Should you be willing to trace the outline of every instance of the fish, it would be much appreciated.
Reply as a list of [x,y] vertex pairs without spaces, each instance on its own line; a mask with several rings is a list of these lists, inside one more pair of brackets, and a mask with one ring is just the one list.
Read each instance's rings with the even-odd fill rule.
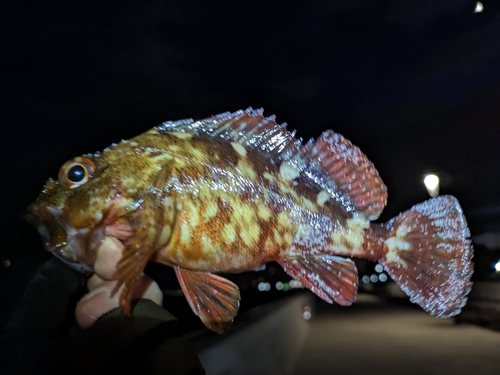
[[262,109],[227,112],[196,121],[189,119],[165,122],[131,139],[112,145],[100,152],[78,156],[63,164],[56,179],[49,179],[35,201],[28,208],[31,222],[37,227],[46,249],[78,271],[88,275],[92,273],[98,247],[106,236],[113,236],[123,242],[125,250],[117,266],[118,289],[123,286],[118,300],[125,313],[130,316],[132,292],[148,261],[173,267],[182,290],[192,310],[211,331],[222,333],[230,328],[239,308],[240,294],[237,284],[220,275],[261,269],[267,262],[276,261],[289,276],[297,280],[326,302],[349,306],[355,301],[358,288],[358,273],[353,258],[360,258],[379,263],[410,299],[432,315],[444,318],[458,314],[466,302],[471,286],[473,248],[466,220],[458,200],[450,195],[439,196],[417,204],[385,223],[375,223],[387,203],[387,189],[375,167],[361,150],[341,135],[330,130],[305,143],[273,116],[265,117]]

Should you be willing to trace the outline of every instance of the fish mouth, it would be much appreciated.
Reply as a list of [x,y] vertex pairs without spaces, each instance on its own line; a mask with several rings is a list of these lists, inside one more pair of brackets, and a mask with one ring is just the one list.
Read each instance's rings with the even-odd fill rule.
[[80,258],[84,251],[84,242],[82,232],[88,232],[88,229],[76,230],[65,218],[61,210],[48,206],[33,204],[28,207],[28,212],[24,218],[38,230],[43,242],[44,248],[66,264],[71,268],[85,275],[90,275],[93,271],[92,267],[86,264],[82,263]]

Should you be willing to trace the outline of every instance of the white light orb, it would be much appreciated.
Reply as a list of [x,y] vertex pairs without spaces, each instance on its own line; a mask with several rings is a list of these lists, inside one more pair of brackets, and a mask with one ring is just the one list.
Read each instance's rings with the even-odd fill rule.
[[500,261],[499,261],[495,264],[495,268],[496,272],[499,272],[500,274]]
[[431,197],[435,197],[439,195],[439,178],[437,175],[433,174],[429,174],[424,177],[424,185],[426,186],[428,193]]

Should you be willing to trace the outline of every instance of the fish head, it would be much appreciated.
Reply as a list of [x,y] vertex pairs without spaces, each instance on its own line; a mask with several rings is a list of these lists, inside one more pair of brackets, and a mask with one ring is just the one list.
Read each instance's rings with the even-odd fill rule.
[[94,204],[99,202],[99,192],[95,188],[100,181],[103,168],[97,157],[84,156],[72,159],[63,164],[59,172],[57,180],[50,178],[46,183],[36,200],[28,208],[27,220],[35,226],[41,236],[45,249],[51,252],[65,262],[86,273],[91,272],[91,266],[85,256],[86,239],[91,229],[96,227],[99,217],[97,213],[101,208]]
[[119,144],[110,146],[101,153],[79,156],[68,161],[61,166],[57,179],[49,179],[35,201],[28,208],[26,219],[36,227],[43,240],[44,247],[73,268],[83,273],[91,273],[99,245],[107,234],[105,229],[119,221],[131,226],[137,219],[136,214],[144,198],[145,191],[151,187],[154,177],[159,171],[160,158],[152,158],[147,149],[136,142],[123,141]]

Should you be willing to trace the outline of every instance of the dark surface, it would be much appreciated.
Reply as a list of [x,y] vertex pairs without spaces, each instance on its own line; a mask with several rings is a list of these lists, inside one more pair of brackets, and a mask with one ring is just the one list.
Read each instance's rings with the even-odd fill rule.
[[374,296],[360,295],[356,303],[348,308],[320,303],[318,313],[311,322],[311,327],[302,350],[297,359],[295,374],[338,375],[374,374],[387,375],[401,375],[442,374],[465,375],[475,374],[488,375],[500,375],[500,332],[472,325],[453,325],[453,319],[438,319],[409,304],[386,303]]

